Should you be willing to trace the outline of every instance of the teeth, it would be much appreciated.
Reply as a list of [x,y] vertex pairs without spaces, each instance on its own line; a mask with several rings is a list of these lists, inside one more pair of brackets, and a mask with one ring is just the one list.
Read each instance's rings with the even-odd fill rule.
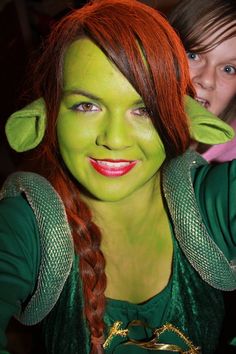
[[208,105],[208,101],[200,98],[196,98],[194,99],[204,107],[206,108]]
[[97,161],[99,160],[95,161],[100,165],[102,166],[115,167],[115,168],[124,167],[130,164],[130,162],[118,162],[102,161]]

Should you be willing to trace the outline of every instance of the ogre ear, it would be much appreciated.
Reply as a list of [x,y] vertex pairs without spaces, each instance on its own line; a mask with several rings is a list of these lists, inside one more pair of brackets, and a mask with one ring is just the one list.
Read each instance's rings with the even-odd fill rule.
[[[6,124],[6,135],[10,146],[18,152],[23,152],[35,148],[42,140],[45,132],[46,122],[46,111],[44,99],[40,98],[20,110],[13,113],[9,118]],[[192,138],[196,141],[207,144],[217,144],[224,143],[230,140],[234,137],[234,130],[227,124],[207,110],[190,97],[186,95],[185,102],[185,109],[187,114],[190,119],[190,129]]]
[[18,152],[23,152],[35,148],[42,140],[45,132],[46,122],[46,112],[45,103],[42,97],[38,100],[34,101],[22,109],[13,113],[9,118],[6,124],[5,130],[6,134],[9,144],[14,150]]
[[190,120],[190,130],[192,138],[196,141],[206,144],[220,144],[232,140],[235,134],[234,129],[203,107],[197,102],[192,98],[186,95],[185,100],[185,110]]

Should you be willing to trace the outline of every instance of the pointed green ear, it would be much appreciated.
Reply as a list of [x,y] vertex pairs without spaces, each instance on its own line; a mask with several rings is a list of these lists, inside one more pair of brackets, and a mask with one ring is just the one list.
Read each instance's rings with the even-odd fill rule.
[[34,101],[22,109],[13,113],[8,119],[6,125],[5,130],[6,134],[9,144],[15,151],[19,152],[23,152],[35,148],[42,140],[45,132],[46,122],[46,113],[45,104],[43,98],[41,98],[35,101]]
[[232,140],[235,134],[234,129],[203,107],[197,102],[192,98],[186,95],[185,100],[185,110],[187,114],[190,119],[190,128],[191,136],[195,141],[200,142],[206,144],[220,144]]
[[[6,135],[10,146],[17,152],[23,152],[35,148],[42,140],[45,132],[46,122],[46,114],[45,103],[42,97],[22,109],[13,113],[9,118],[6,124]],[[185,109],[187,114],[190,119],[190,129],[192,138],[196,141],[207,144],[217,144],[224,143],[230,140],[234,137],[234,130],[227,124],[207,110],[189,96],[186,96],[185,101]]]

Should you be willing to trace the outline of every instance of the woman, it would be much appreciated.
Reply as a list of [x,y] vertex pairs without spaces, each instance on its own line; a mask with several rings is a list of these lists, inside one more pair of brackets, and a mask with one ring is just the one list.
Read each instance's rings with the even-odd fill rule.
[[[177,36],[165,19],[152,9],[136,1],[120,0],[100,0],[89,4],[63,19],[54,29],[34,73],[35,96],[45,98],[47,122],[44,117],[42,99],[37,100],[19,115],[13,115],[7,125],[8,140],[17,151],[25,151],[38,145],[34,171],[39,170],[40,175],[30,172],[13,174],[4,184],[1,196],[1,255],[0,299],[1,327],[1,351],[7,350],[7,343],[3,333],[11,317],[15,316],[26,325],[41,324],[46,353],[145,353],[155,350],[191,353],[213,353],[217,346],[224,314],[222,291],[236,288],[236,278],[231,261],[236,258],[235,235],[235,211],[236,167],[235,163],[214,167],[208,166],[195,152],[187,151],[193,136],[202,136],[205,129],[210,129],[220,141],[230,131],[222,121],[210,118],[203,108],[189,98],[191,110],[197,109],[196,118],[191,124],[184,110],[185,94],[193,94],[184,50]],[[213,180],[220,178],[222,183],[221,193],[215,189]],[[199,120],[199,106],[204,118]]]
[[[193,0],[183,0],[174,8],[170,15],[169,20],[179,35],[183,43],[187,53],[191,78],[196,92],[195,99],[210,111],[229,123],[236,129],[236,58],[235,54],[236,50],[236,2],[229,0],[201,0],[197,2]],[[207,150],[203,155],[209,161],[222,161],[232,160],[236,155],[236,137],[233,141],[223,145],[214,146]],[[199,151],[203,152],[210,146],[199,146]]]

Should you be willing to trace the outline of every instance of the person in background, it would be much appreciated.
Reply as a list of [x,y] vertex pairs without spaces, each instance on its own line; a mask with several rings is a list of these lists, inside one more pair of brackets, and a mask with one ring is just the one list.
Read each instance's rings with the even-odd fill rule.
[[[169,16],[169,21],[180,37],[185,48],[187,54],[189,65],[190,75],[196,92],[195,99],[207,109],[231,125],[236,130],[236,2],[233,0],[182,0],[174,7]],[[199,144],[198,151],[209,161],[215,161],[222,162],[236,158],[236,137],[232,141],[225,144],[217,145],[211,147]]]
[[[20,112],[13,113],[6,124],[6,132],[9,143],[18,152],[32,150],[34,166],[28,171],[20,171],[10,175],[4,183],[0,197],[0,353],[16,352],[6,337],[6,329],[12,316],[28,326],[39,324],[44,348],[40,353],[61,354],[135,354],[162,351],[170,353],[213,354],[218,346],[224,315],[223,292],[236,289],[235,261],[236,257],[236,161],[215,166],[209,164],[190,148],[192,139],[207,143],[209,134],[213,143],[222,142],[232,136],[232,129],[191,98],[194,94],[184,49],[180,40],[168,22],[154,9],[134,0],[96,0],[66,16],[53,29],[32,75],[32,87],[36,100]],[[220,180],[221,190],[215,182]]]

